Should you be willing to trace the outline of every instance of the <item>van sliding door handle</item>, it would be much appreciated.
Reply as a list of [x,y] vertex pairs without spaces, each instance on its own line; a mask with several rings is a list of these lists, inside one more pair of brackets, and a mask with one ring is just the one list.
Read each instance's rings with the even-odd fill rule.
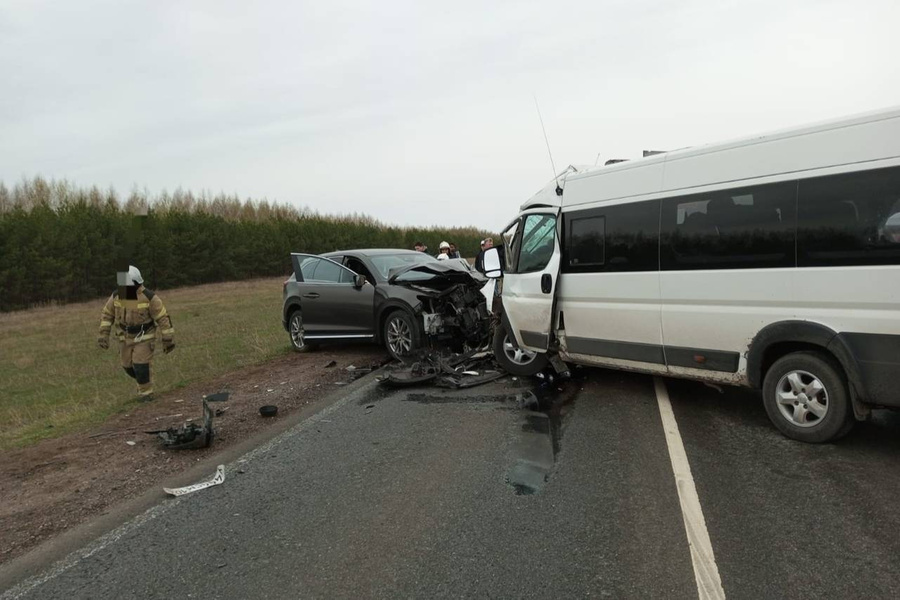
[[541,291],[546,294],[551,293],[552,289],[552,276],[546,273],[542,275],[541,282]]
[[312,292],[314,293],[308,293],[303,295],[304,298],[313,299],[319,298],[320,294]]

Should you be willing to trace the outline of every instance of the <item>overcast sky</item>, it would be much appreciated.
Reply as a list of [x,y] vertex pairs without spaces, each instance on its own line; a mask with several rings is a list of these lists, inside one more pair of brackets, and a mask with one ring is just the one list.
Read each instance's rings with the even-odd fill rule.
[[844,2],[727,0],[539,2],[452,1],[172,2],[0,0],[0,179],[8,184],[37,174],[128,192],[136,185],[153,193],[178,188],[218,191],[303,205],[324,212],[362,212],[399,224],[474,224],[498,230],[515,215],[518,206],[553,176],[533,100],[538,98],[557,169],[609,158],[637,158],[643,149],[677,149],[900,104],[900,4],[897,0]]

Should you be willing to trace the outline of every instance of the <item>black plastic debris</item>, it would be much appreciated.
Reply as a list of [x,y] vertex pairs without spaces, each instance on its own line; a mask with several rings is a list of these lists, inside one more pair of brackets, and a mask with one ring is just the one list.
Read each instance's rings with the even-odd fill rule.
[[211,445],[215,436],[215,431],[213,427],[213,412],[208,403],[209,401],[220,402],[227,400],[229,393],[225,392],[206,397],[202,400],[203,414],[203,425],[190,422],[185,424],[180,427],[161,430],[146,431],[145,433],[157,435],[167,449],[177,450],[206,448]]
[[461,389],[478,386],[501,378],[507,374],[498,365],[491,354],[481,351],[471,351],[466,353],[423,353],[410,363],[389,368],[385,377],[381,379],[380,383],[387,386],[400,387],[414,386],[429,383],[442,387]]
[[278,410],[277,406],[273,405],[260,406],[259,411],[260,415],[264,417],[273,417],[277,415]]

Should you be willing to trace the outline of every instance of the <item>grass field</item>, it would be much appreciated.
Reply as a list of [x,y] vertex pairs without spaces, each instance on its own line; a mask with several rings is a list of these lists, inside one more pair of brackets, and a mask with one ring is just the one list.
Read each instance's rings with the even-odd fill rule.
[[[136,385],[121,369],[116,340],[111,337],[110,350],[100,350],[96,343],[103,299],[91,302],[0,314],[0,449],[22,446],[101,423],[107,417],[135,405]],[[235,368],[259,363],[290,351],[289,340],[281,325],[282,278],[277,278],[191,287],[159,292],[173,320],[177,347],[174,352],[164,356],[159,343],[153,362],[154,389],[157,393],[177,388],[195,380],[209,378]]]

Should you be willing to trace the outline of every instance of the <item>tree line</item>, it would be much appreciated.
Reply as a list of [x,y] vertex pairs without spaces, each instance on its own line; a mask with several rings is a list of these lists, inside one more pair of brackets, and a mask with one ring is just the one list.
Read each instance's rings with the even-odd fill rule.
[[38,177],[18,183],[10,190],[0,181],[0,313],[46,303],[64,303],[106,296],[116,287],[115,275],[124,263],[139,266],[148,287],[155,289],[291,274],[290,252],[318,253],[349,248],[412,248],[415,241],[423,241],[435,253],[441,240],[456,242],[466,256],[474,256],[487,233],[476,228],[408,227],[389,226],[367,215],[323,215],[305,208],[222,194],[212,195],[180,191],[153,196],[136,190],[121,200],[114,189],[86,188]]

